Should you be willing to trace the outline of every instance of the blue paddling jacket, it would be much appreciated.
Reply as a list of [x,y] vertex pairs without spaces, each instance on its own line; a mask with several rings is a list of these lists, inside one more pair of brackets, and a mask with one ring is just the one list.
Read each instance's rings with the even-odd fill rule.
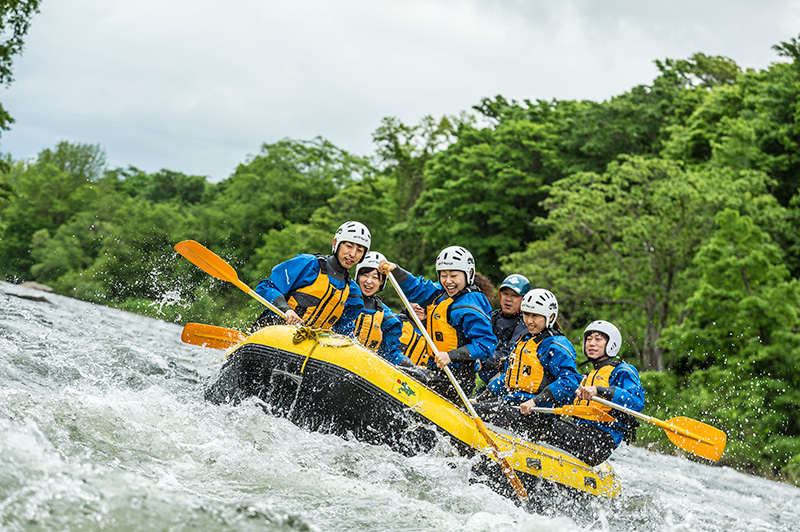
[[[597,386],[597,391],[599,396],[617,404],[639,412],[643,411],[645,400],[645,391],[641,383],[638,372],[635,367],[630,364],[611,358],[602,361],[595,365],[593,371],[586,375],[581,382],[581,386]],[[634,417],[619,411],[613,410],[609,413],[616,418],[616,422],[601,422],[575,418],[576,423],[593,425],[609,433],[613,438],[617,446],[624,440],[633,441],[635,437],[635,430],[639,423]],[[576,399],[574,404],[586,404],[586,401],[580,401]]]
[[577,354],[574,347],[562,333],[554,329],[547,329],[534,336],[529,333],[521,337],[512,349],[507,362],[505,373],[494,378],[489,384],[490,391],[509,403],[521,403],[533,398],[538,406],[549,407],[567,404],[572,402],[580,382],[581,376],[576,367]]
[[260,281],[256,288],[257,293],[283,311],[293,309],[303,320],[304,324],[316,328],[324,328],[339,332],[352,328],[353,323],[363,307],[362,293],[359,288],[333,254],[326,256],[306,254],[299,254],[293,258],[275,266],[272,270],[270,277]]
[[[475,361],[486,359],[492,355],[497,345],[497,340],[493,333],[490,319],[491,307],[486,297],[477,290],[466,289],[450,298],[440,283],[428,280],[421,276],[413,276],[408,272],[398,267],[395,272],[395,277],[409,300],[427,308],[428,316],[425,326],[439,351],[447,351],[455,369],[467,369],[474,373]],[[436,365],[429,359],[429,365]]]

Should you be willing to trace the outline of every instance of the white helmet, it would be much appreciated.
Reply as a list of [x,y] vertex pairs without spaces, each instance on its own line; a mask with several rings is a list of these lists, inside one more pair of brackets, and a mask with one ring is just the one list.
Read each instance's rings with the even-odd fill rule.
[[472,285],[475,277],[475,262],[471,252],[460,246],[451,246],[442,250],[437,257],[436,262],[436,271],[449,270],[461,271],[465,273],[467,280],[467,286]]
[[362,223],[354,221],[349,221],[342,224],[335,233],[332,246],[332,253],[335,255],[341,242],[349,242],[363,246],[369,251],[371,240],[371,235],[367,227]]
[[[555,322],[558,316],[558,303],[556,297],[549,291],[545,289],[537,288],[529,291],[524,297],[521,303],[521,311],[528,313],[537,314],[543,316],[547,319],[547,327],[551,327]],[[553,316],[551,321],[549,316]]]
[[[386,260],[385,256],[379,252],[371,251],[366,253],[362,261],[356,266],[355,277],[357,281],[360,270],[367,268],[371,268],[378,269],[382,261]],[[378,273],[383,275],[379,291],[382,291],[386,282],[386,275],[378,270]]]
[[604,353],[610,357],[616,357],[621,347],[622,341],[621,334],[617,327],[608,321],[600,320],[596,320],[589,324],[585,329],[583,335],[583,352],[586,354],[585,350],[586,338],[591,332],[599,332],[607,337],[607,342]]

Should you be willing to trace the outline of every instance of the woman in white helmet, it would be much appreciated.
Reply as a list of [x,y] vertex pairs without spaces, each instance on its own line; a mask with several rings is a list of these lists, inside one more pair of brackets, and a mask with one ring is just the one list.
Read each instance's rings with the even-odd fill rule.
[[[332,254],[325,256],[318,254],[301,254],[274,267],[269,278],[261,280],[255,289],[257,293],[286,313],[286,323],[292,325],[305,325],[315,328],[332,329],[338,332],[351,327],[362,306],[361,292],[347,271],[362,261],[371,244],[371,235],[365,225],[355,221],[348,221],[339,227],[332,240]],[[267,309],[251,327],[258,328],[278,321],[278,317]]]
[[530,414],[529,406],[551,407],[566,404],[572,400],[581,379],[576,367],[577,352],[558,326],[558,301],[549,290],[537,288],[529,291],[522,300],[520,307],[528,333],[520,338],[511,349],[506,365],[506,371],[503,379],[494,379],[486,389],[497,397],[486,399],[486,393],[478,397],[476,410],[490,421],[512,428],[526,431],[534,437],[540,437],[552,420],[552,416],[544,415],[536,416],[537,424],[532,424],[530,418],[525,418],[520,414]]
[[[426,328],[440,354],[429,359],[429,366],[442,368],[451,364],[451,370],[465,392],[469,395],[475,386],[476,363],[489,357],[496,347],[497,341],[492,331],[490,317],[491,307],[485,295],[474,286],[475,264],[471,252],[460,246],[450,246],[440,252],[436,260],[438,283],[421,277],[415,277],[395,264],[386,262],[382,265],[386,272],[396,270],[395,277],[409,300],[426,308]],[[431,386],[447,397],[457,400],[457,394],[441,371],[431,382]]]
[[403,367],[414,367],[412,361],[403,354],[403,347],[400,342],[400,338],[403,331],[403,325],[399,317],[386,305],[382,301],[377,293],[383,290],[386,282],[386,274],[379,270],[380,264],[386,260],[382,254],[371,250],[365,256],[363,261],[356,266],[355,277],[363,298],[363,307],[360,314],[356,317],[352,334],[361,344],[373,350],[393,364]]
[[[635,367],[617,358],[623,339],[617,327],[608,321],[596,320],[586,327],[583,334],[583,350],[588,362],[592,362],[593,370],[584,377],[576,394],[575,404],[583,405],[590,404],[592,397],[597,396],[633,410],[642,411],[646,395]],[[574,422],[555,421],[543,439],[548,443],[564,450],[591,465],[596,465],[606,460],[622,441],[631,442],[635,440],[635,430],[639,423],[630,415],[614,410],[609,413],[616,418],[616,422],[599,422],[574,417]]]

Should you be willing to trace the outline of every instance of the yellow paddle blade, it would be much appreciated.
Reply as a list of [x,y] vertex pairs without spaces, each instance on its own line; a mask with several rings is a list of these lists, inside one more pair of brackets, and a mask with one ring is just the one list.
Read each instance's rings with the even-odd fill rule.
[[227,281],[233,284],[268,308],[273,312],[281,317],[286,318],[286,314],[253,290],[238,278],[236,271],[226,262],[214,253],[195,241],[187,240],[178,243],[173,247],[177,252],[210,275],[221,280]]
[[592,420],[604,422],[613,422],[617,420],[609,414],[606,410],[590,405],[568,405],[554,409],[554,414],[567,415]]
[[240,283],[237,273],[230,265],[217,255],[196,241],[191,240],[187,240],[178,243],[173,247],[177,252],[210,275],[218,279],[230,282],[238,285]]
[[676,417],[664,422],[656,425],[664,429],[669,439],[677,446],[696,455],[716,461],[723,455],[727,438],[725,433],[719,429],[696,420],[685,417]]
[[231,329],[196,323],[189,323],[184,327],[181,338],[184,343],[218,349],[227,349],[237,344],[246,339],[246,335],[239,331]]

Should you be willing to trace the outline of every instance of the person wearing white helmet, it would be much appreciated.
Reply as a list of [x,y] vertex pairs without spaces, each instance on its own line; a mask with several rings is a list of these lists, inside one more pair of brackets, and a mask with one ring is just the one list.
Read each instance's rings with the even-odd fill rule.
[[[591,397],[598,396],[635,411],[642,411],[645,400],[645,392],[635,367],[617,359],[623,338],[616,326],[606,320],[595,320],[587,326],[583,334],[583,350],[588,362],[592,362],[593,370],[584,377],[577,392],[574,404],[581,405],[591,404]],[[556,420],[544,438],[546,442],[570,453],[590,465],[596,465],[606,460],[622,441],[631,442],[635,440],[635,432],[638,422],[632,416],[615,410],[610,412],[616,422],[600,422],[577,418],[572,422]]]
[[361,344],[375,351],[384,358],[393,364],[403,367],[414,367],[412,361],[403,354],[403,349],[400,343],[400,337],[403,331],[403,325],[399,318],[380,298],[377,293],[383,290],[386,282],[386,274],[379,271],[379,265],[387,259],[380,252],[370,251],[365,256],[363,261],[356,266],[356,281],[361,291],[363,299],[363,307],[360,314],[356,317],[352,334]]
[[479,376],[483,382],[488,383],[504,369],[506,360],[513,346],[519,338],[528,333],[528,329],[522,318],[521,305],[522,299],[530,289],[530,283],[526,277],[520,274],[511,274],[504,279],[498,291],[499,303],[499,308],[493,310],[491,315],[492,329],[498,340],[497,348],[492,356],[481,364]]
[[[255,289],[257,293],[272,303],[286,314],[286,323],[292,325],[306,325],[314,328],[329,329],[339,332],[351,327],[362,306],[361,290],[350,277],[348,270],[362,261],[371,244],[371,235],[366,226],[356,221],[347,221],[339,227],[332,240],[332,254],[325,256],[318,254],[301,254],[274,267],[269,278],[261,280]],[[250,328],[256,329],[278,321],[276,315],[267,309]]]
[[[438,282],[415,276],[389,262],[381,264],[385,271],[396,271],[395,277],[409,301],[417,303],[426,308],[425,326],[439,353],[429,360],[429,368],[449,366],[464,391],[469,395],[475,386],[476,363],[489,357],[496,347],[497,340],[492,331],[490,317],[491,307],[485,295],[473,284],[476,272],[474,259],[469,251],[460,246],[450,246],[440,252],[436,260]],[[457,400],[457,393],[442,372],[438,372],[429,385],[450,399]]]
[[[535,437],[541,437],[552,421],[552,415],[540,414],[531,419],[524,417],[531,413],[528,407],[535,406],[551,407],[562,405],[571,401],[581,379],[576,366],[577,353],[558,325],[558,301],[550,291],[538,288],[529,291],[523,298],[520,306],[528,333],[521,337],[511,349],[503,379],[495,378],[476,402],[476,410],[490,421],[514,429],[523,430]],[[486,399],[488,392],[492,393],[497,397]]]

